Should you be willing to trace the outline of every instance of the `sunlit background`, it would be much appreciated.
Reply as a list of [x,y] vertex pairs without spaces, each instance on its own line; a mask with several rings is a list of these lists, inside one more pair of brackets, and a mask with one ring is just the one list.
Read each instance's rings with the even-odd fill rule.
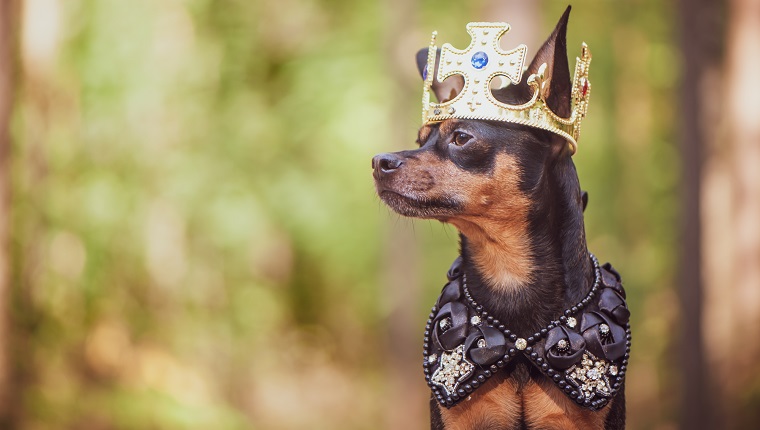
[[[457,231],[434,221],[410,221],[391,213],[375,196],[369,161],[375,153],[414,147],[422,87],[412,58],[434,30],[457,47],[470,43],[464,25],[471,20],[508,21],[513,27],[503,44],[526,43],[532,56],[568,3],[559,1],[349,0],[12,0],[0,5],[0,290],[0,427],[18,429],[419,429],[428,427],[428,390],[422,375],[421,334],[429,309],[445,281],[445,271],[457,254]],[[590,250],[622,272],[632,312],[633,354],[627,381],[628,429],[753,428],[760,418],[760,198],[760,92],[758,88],[760,13],[759,1],[574,0],[568,37],[572,65],[583,40],[591,46],[593,95],[576,162],[583,188],[591,194],[586,219]]]

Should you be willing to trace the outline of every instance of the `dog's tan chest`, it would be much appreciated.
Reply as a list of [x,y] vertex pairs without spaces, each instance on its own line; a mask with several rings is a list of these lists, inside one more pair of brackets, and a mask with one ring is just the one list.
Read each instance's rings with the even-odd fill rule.
[[483,385],[478,392],[471,395],[469,399],[449,409],[439,406],[445,430],[506,429],[511,429],[515,423],[519,422],[521,414],[521,399],[516,382],[508,379],[494,377]]
[[511,378],[493,378],[467,400],[450,409],[438,406],[446,430],[510,430],[520,428],[520,422],[523,418],[528,429],[548,430],[603,430],[609,409],[610,405],[599,411],[592,411],[582,408],[568,398],[549,381],[536,382],[531,381],[521,387]]

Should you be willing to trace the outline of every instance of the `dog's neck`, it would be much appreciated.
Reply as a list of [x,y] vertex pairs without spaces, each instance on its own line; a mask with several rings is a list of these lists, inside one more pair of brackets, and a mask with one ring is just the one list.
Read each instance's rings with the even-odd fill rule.
[[[543,176],[536,187],[530,193],[531,202],[526,225],[522,234],[508,231],[496,232],[492,234],[516,235],[521,237],[491,237],[481,234],[461,235],[461,250],[468,286],[477,302],[481,304],[495,317],[507,324],[512,331],[521,334],[531,333],[557,318],[565,308],[583,298],[590,290],[593,279],[593,268],[588,255],[583,219],[583,207],[577,174],[571,160],[566,158],[550,169],[551,173]],[[501,273],[483,273],[481,262],[486,258],[493,258],[493,254],[505,259],[501,266],[490,266]],[[494,279],[500,279],[509,283],[498,284]]]

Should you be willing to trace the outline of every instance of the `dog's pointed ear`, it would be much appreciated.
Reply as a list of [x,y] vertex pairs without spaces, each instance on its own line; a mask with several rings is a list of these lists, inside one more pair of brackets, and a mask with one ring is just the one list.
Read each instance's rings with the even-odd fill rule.
[[537,52],[527,70],[527,76],[537,73],[542,64],[546,63],[545,79],[548,84],[544,88],[545,94],[543,94],[550,109],[560,117],[568,118],[571,114],[571,82],[567,54],[567,43],[566,39],[567,27],[571,6],[568,6],[552,33]]
[[[437,49],[435,67],[431,89],[440,103],[448,101],[454,98],[464,87],[464,78],[460,75],[454,75],[447,78],[442,82],[437,81],[437,75],[440,58],[440,49]],[[424,48],[416,53],[416,60],[419,72],[424,81],[426,75],[431,71],[426,71],[428,56],[428,52],[429,48]]]

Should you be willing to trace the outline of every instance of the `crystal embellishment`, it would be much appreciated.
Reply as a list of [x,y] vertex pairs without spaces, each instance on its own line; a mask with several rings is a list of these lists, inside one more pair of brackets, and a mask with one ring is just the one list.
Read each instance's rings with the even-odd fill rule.
[[485,339],[479,339],[477,343],[477,346],[480,348],[485,348],[487,345],[487,343]]
[[557,350],[563,352],[568,350],[569,345],[566,339],[561,339],[556,343]]
[[430,379],[432,383],[441,387],[445,390],[448,395],[454,394],[459,384],[470,376],[474,369],[474,365],[465,358],[464,353],[464,345],[460,345],[452,351],[442,353],[439,366]]
[[438,358],[437,354],[432,354],[428,356],[428,363],[435,363],[438,359]]
[[449,318],[444,318],[446,319],[442,319],[439,323],[439,327],[443,330],[445,330],[451,327],[451,319]]
[[609,334],[610,330],[610,327],[606,324],[600,324],[599,326],[599,330],[600,334],[604,336]]
[[527,341],[523,338],[518,338],[515,342],[515,347],[519,350],[525,350],[525,349],[527,346]]
[[583,354],[581,362],[572,366],[565,371],[568,381],[578,389],[585,399],[589,400],[595,397],[609,397],[611,393],[611,389],[607,374],[611,374],[610,364],[605,360],[596,358],[593,354],[587,352]]
[[477,315],[474,316],[470,318],[472,319],[470,321],[472,325],[479,325],[481,322],[481,318]]
[[575,328],[577,324],[577,320],[573,317],[568,317],[567,320],[567,326],[571,328]]
[[484,68],[488,63],[488,57],[486,53],[482,51],[477,51],[479,52],[474,53],[471,59],[472,66],[476,69],[480,70]]

